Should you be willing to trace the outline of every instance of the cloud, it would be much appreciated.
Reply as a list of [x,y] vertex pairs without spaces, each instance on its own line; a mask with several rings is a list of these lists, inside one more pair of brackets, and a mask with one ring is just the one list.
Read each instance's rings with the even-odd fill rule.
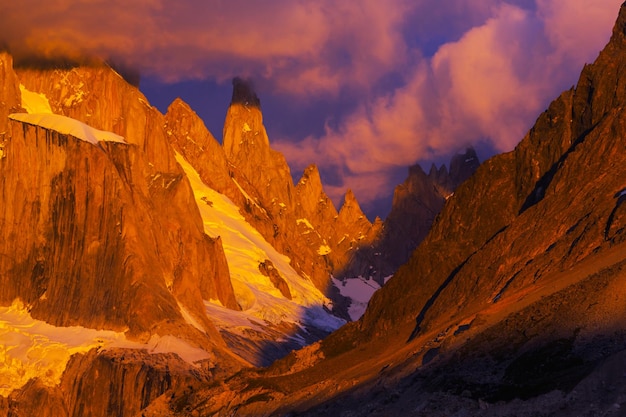
[[73,2],[66,0],[24,0],[0,5],[0,36],[17,56],[35,54],[44,57],[94,55],[114,59],[150,75],[169,81],[193,78],[227,80],[237,75],[268,79],[274,88],[292,94],[333,94],[344,85],[365,85],[404,62],[406,52],[400,31],[407,0],[395,0],[383,3],[375,0],[366,0],[355,3],[322,0],[313,2],[280,0],[270,2],[258,0],[207,1],[193,0],[170,2],[163,0],[144,0],[129,2],[118,0],[96,0]]
[[541,111],[563,90],[574,84],[584,63],[592,61],[608,40],[619,6],[619,0],[598,2],[591,0],[568,1],[556,0],[541,0],[531,9],[503,2],[484,4],[489,14],[482,23],[466,30],[459,39],[442,44],[431,58],[421,58],[403,84],[393,91],[366,101],[336,127],[327,127],[322,137],[309,137],[298,143],[280,141],[276,146],[297,166],[306,159],[320,161],[320,169],[340,173],[341,179],[330,195],[336,202],[340,200],[341,190],[350,187],[365,206],[380,197],[381,190],[392,190],[393,185],[380,179],[391,179],[398,169],[417,162],[442,158],[470,144],[486,143],[497,151],[510,151],[525,134]]

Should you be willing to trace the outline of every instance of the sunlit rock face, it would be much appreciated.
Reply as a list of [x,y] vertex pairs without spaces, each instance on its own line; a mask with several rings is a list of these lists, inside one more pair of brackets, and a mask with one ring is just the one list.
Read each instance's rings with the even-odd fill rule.
[[[18,297],[28,304],[35,316],[59,325],[79,324],[98,328],[127,329],[138,338],[155,331],[157,323],[179,323],[186,327],[179,306],[183,306],[218,344],[223,342],[206,316],[202,299],[218,299],[225,305],[237,308],[221,244],[205,235],[191,189],[178,164],[162,130],[162,116],[143,102],[140,94],[110,69],[106,67],[48,71],[23,71],[24,81],[37,91],[28,93],[50,95],[49,108],[74,117],[60,122],[79,127],[82,119],[92,126],[120,132],[119,141],[87,141],[79,134],[66,134],[32,119],[6,120],[9,126],[3,136],[3,156],[0,161],[2,196],[2,225],[7,237],[2,243],[2,303],[10,303]],[[7,112],[15,91],[16,76],[6,69],[2,110]],[[89,133],[91,128],[83,125],[79,130]]]
[[[128,329],[137,336],[150,331],[159,321],[182,320],[177,303],[178,298],[208,329],[212,328],[202,308],[198,284],[202,282],[199,270],[194,280],[175,269],[176,265],[186,261],[179,252],[159,257],[158,253],[169,249],[173,243],[168,235],[168,227],[181,230],[182,226],[157,216],[149,194],[140,194],[141,190],[147,191],[149,185],[144,177],[133,175],[130,162],[142,158],[135,145],[115,142],[92,143],[26,122],[11,121],[0,167],[2,178],[0,182],[3,198],[1,216],[2,228],[7,238],[2,241],[0,266],[3,278],[2,301],[8,303],[19,297],[30,306],[34,315],[57,325],[83,325],[97,328]],[[206,281],[214,279],[211,267],[219,246],[198,232],[194,254],[187,254],[205,261],[203,274],[207,274]],[[163,192],[172,201],[186,199],[185,193],[179,193],[180,179],[173,178]],[[190,238],[188,251],[195,247]]]
[[170,105],[165,116],[165,131],[168,139],[173,148],[187,160],[192,162],[195,168],[201,176],[205,184],[215,190],[227,196],[234,201],[243,204],[244,196],[233,181],[230,173],[234,168],[227,159],[222,147],[208,130],[198,115],[181,99],[176,99]]
[[[321,291],[326,292],[330,281],[329,275],[330,269],[325,259],[318,254],[316,243],[307,244],[301,237],[301,232],[294,212],[295,204],[295,191],[289,167],[283,155],[271,148],[263,122],[260,104],[249,87],[237,80],[234,84],[233,100],[226,115],[223,134],[223,148],[227,158],[234,168],[233,177],[250,197],[242,208],[248,213],[247,218],[255,218],[253,225],[279,250],[290,258],[294,267],[309,277]],[[250,188],[244,188],[248,183]]]
[[3,137],[6,133],[6,129],[8,124],[8,115],[21,110],[21,102],[19,86],[19,82],[15,73],[13,70],[13,59],[7,52],[0,52],[0,141],[4,141]]
[[177,355],[164,353],[152,354],[142,350],[113,349],[98,353],[95,349],[84,355],[75,355],[70,361],[60,384],[53,387],[47,386],[37,379],[30,380],[26,385],[10,394],[4,401],[0,400],[0,416],[46,416],[53,417],[92,416],[96,417],[117,416],[134,416],[168,390],[185,389],[206,381],[202,371],[183,361]]
[[302,235],[311,241],[311,245],[317,248],[317,253],[323,255],[329,264],[332,274],[336,276],[343,274],[346,264],[353,258],[355,251],[371,242],[372,238],[378,233],[379,229],[373,226],[361,210],[354,194],[348,189],[338,213],[330,199],[323,190],[319,172],[315,164],[306,168],[301,178],[296,185],[296,212]]
[[[11,394],[0,402],[0,415],[47,415],[131,415],[168,389],[174,389],[190,380],[234,372],[248,364],[229,351],[208,315],[203,300],[213,300],[226,308],[238,309],[221,240],[206,235],[192,189],[165,136],[163,116],[145,102],[142,95],[106,66],[67,70],[22,70],[19,77],[12,69],[10,56],[1,55],[0,110],[3,129],[0,136],[0,224],[4,237],[0,243],[0,304],[7,306],[18,301],[34,318],[53,326],[54,341],[23,356],[20,352],[29,348],[28,343],[2,353],[8,364],[19,363],[26,377],[36,378],[24,385],[21,377],[1,388]],[[132,350],[115,357],[94,353],[80,358],[81,349],[65,329],[107,329],[132,342]],[[180,360],[174,353],[162,359],[137,351],[148,348],[164,352],[176,351],[176,346],[202,352],[201,363],[185,362],[183,379],[173,376]],[[42,339],[32,327],[21,328],[2,322],[2,334],[33,341]],[[80,368],[66,370],[67,377],[58,387],[50,376],[63,374],[67,357],[75,352]],[[107,344],[98,337],[84,346]],[[103,387],[99,378],[106,374],[108,386]]]

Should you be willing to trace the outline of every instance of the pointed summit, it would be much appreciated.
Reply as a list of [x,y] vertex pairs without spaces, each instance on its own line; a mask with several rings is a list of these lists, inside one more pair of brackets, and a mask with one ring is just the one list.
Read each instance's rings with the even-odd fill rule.
[[306,218],[315,227],[317,232],[325,239],[329,239],[335,233],[334,221],[338,213],[333,203],[324,191],[318,168],[315,164],[311,164],[305,170],[301,178],[295,187],[296,197],[296,215],[300,218]]
[[261,167],[256,162],[266,165],[271,159],[271,153],[269,141],[264,125],[260,106],[260,102],[249,81],[245,81],[236,77],[233,81],[233,91],[232,100],[227,112],[223,133],[223,148],[229,160],[237,166],[242,166],[244,172],[250,181],[257,175]]
[[344,197],[344,201],[340,210],[341,211],[361,211],[359,204],[352,190],[348,189],[345,194]]
[[310,164],[305,170],[301,178],[296,186],[297,204],[301,206],[301,208],[306,216],[313,217],[317,211],[318,202],[322,199],[327,201],[328,199],[324,192],[319,172],[317,166],[314,164]]
[[357,225],[359,230],[364,230],[372,226],[371,224],[364,214],[354,194],[351,189],[348,189],[344,197],[344,201],[339,211],[338,219],[339,223],[350,229]]

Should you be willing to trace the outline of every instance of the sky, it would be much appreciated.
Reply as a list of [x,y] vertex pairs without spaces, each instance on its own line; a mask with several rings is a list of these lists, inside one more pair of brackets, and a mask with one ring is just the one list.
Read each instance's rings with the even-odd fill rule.
[[432,163],[439,165],[467,146],[475,146],[481,159],[513,149],[552,99],[575,84],[584,64],[592,62],[609,38],[622,0],[371,0],[349,1],[323,0],[63,0],[19,0],[0,3],[0,44],[7,46],[17,60],[34,56],[51,58],[96,55],[140,73],[140,89],[163,113],[173,99],[180,96],[201,116],[214,136],[221,141],[223,122],[232,91],[231,80],[236,76],[253,79],[260,100],[271,145],[285,154],[296,182],[307,165],[317,163],[327,192],[338,206],[345,191],[350,187],[370,218],[387,215],[394,187],[406,177],[408,166],[419,162],[427,171]]

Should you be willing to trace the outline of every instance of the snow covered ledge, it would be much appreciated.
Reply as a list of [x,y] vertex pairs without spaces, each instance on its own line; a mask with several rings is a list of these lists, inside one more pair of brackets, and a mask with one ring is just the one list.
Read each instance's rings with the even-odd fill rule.
[[75,119],[60,115],[48,113],[37,113],[33,114],[23,113],[14,113],[9,115],[10,119],[56,131],[61,134],[69,135],[97,146],[101,142],[110,142],[127,143],[123,137],[111,132],[99,130],[91,127]]

